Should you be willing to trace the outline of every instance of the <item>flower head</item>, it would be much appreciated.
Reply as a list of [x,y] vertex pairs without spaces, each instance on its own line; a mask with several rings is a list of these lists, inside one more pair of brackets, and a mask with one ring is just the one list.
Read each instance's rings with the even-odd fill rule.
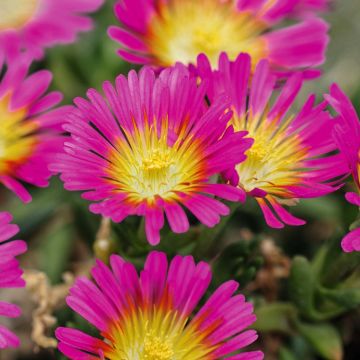
[[[0,212],[0,275],[0,288],[17,288],[25,286],[25,282],[21,279],[22,271],[19,266],[19,262],[14,258],[26,251],[26,243],[21,240],[6,241],[8,240],[19,231],[18,225],[10,224],[12,217],[9,213],[4,212]],[[19,340],[11,331],[0,324],[0,350],[9,347],[15,347],[19,345]],[[6,302],[0,301],[0,315],[11,318],[18,317],[21,312],[17,306]]]
[[75,41],[78,31],[86,31],[90,29],[92,25],[92,21],[85,14],[97,10],[104,0],[15,0],[1,0],[0,5],[0,67],[4,57],[11,55],[17,49],[23,49],[37,58],[43,55],[43,48],[55,45],[59,43],[69,43]]
[[[120,0],[115,7],[115,13],[123,27],[112,26],[109,30],[110,37],[121,43],[122,47],[118,52],[121,57],[130,62],[154,65],[158,67],[168,67],[179,61],[185,64],[195,64],[197,56],[201,53],[205,53],[214,67],[221,52],[226,52],[232,61],[242,52],[247,52],[252,56],[254,64],[262,58],[268,58],[274,72],[280,72],[284,75],[290,72],[320,65],[324,62],[328,40],[327,33],[328,25],[321,19],[311,16],[293,25],[276,30],[273,27],[287,17],[298,13],[297,6],[301,5],[299,0],[251,1],[240,0],[236,1],[218,0],[171,0],[167,1],[153,0]],[[301,1],[303,10],[311,9]],[[308,76],[315,76],[314,72],[310,71]]]
[[229,281],[221,285],[210,297],[196,314],[192,314],[207,290],[211,279],[211,272],[208,264],[201,262],[196,264],[191,256],[176,256],[169,265],[165,253],[155,252],[149,253],[143,270],[138,277],[135,267],[118,256],[111,256],[111,270],[99,260],[91,272],[96,284],[85,278],[79,278],[71,290],[66,303],[99,330],[104,340],[97,339],[75,329],[65,328],[57,328],[56,335],[60,342],[59,348],[69,359],[137,359],[160,360],[180,359],[184,360],[207,359],[222,359],[231,354],[238,353],[234,358],[245,360],[256,360],[264,358],[260,351],[243,352],[239,354],[238,351],[256,340],[257,334],[252,330],[243,331],[256,320],[251,303],[246,302],[243,295],[234,295],[239,285],[234,281]]
[[[359,207],[360,207],[360,122],[355,110],[350,100],[335,83],[330,87],[330,94],[325,96],[329,102],[339,114],[339,116],[336,120],[336,124],[333,133],[336,142],[341,152],[344,157],[344,161],[348,166],[352,174],[356,188],[356,192],[349,192],[345,195],[348,202]],[[360,251],[360,228],[354,230],[344,237],[342,244],[343,250],[347,252],[356,251]]]
[[132,70],[127,79],[121,74],[116,80],[116,87],[106,81],[103,86],[106,99],[93,89],[88,90],[89,102],[82,98],[74,99],[77,107],[69,117],[64,129],[71,133],[72,137],[65,145],[66,154],[60,155],[52,168],[61,172],[67,190],[87,190],[83,197],[96,202],[89,207],[94,212],[119,222],[130,215],[145,216],[145,229],[149,243],[156,244],[160,241],[159,232],[164,224],[164,210],[172,230],[177,233],[187,232],[189,225],[188,219],[181,204],[196,216],[201,222],[210,227],[219,222],[221,215],[228,215],[228,208],[212,196],[215,195],[234,202],[244,199],[244,193],[229,185],[209,183],[209,178],[244,160],[244,152],[253,142],[249,139],[243,139],[245,132],[234,133],[232,129],[226,130],[231,113],[226,113],[228,102],[224,97],[207,109],[204,102],[205,86],[198,87],[196,81],[180,63],[173,69],[166,69],[157,79],[151,69],[145,67],[138,75]]
[[300,225],[305,222],[296,218],[283,208],[282,204],[294,204],[299,198],[311,198],[325,195],[337,189],[338,178],[348,173],[348,169],[341,155],[335,152],[337,147],[331,136],[335,124],[326,110],[326,101],[315,107],[315,96],[311,95],[299,113],[295,113],[291,108],[303,83],[301,74],[295,74],[289,78],[276,100],[272,103],[271,99],[276,81],[275,76],[271,74],[269,62],[265,59],[258,64],[251,78],[251,60],[248,54],[241,54],[234,63],[230,62],[226,55],[222,54],[219,61],[219,69],[213,72],[206,56],[199,56],[198,67],[200,76],[211,83],[208,93],[210,100],[214,101],[225,93],[231,97],[233,116],[230,122],[236,131],[248,131],[249,137],[254,138],[254,143],[247,153],[247,159],[236,166],[236,171],[230,170],[226,175],[231,182],[255,197],[263,212],[267,223],[270,227],[281,228],[285,224]]
[[61,100],[62,94],[55,92],[45,93],[53,77],[49,71],[39,71],[27,77],[27,73],[30,63],[28,59],[22,58],[6,64],[8,69],[4,70],[2,78],[0,69],[0,182],[15,193],[22,201],[27,202],[31,201],[31,196],[20,182],[25,182],[40,187],[47,186],[49,177],[53,174],[48,170],[48,164],[55,154],[61,149],[63,140],[60,134],[61,128],[60,124],[64,115],[69,108],[65,107],[49,110]]

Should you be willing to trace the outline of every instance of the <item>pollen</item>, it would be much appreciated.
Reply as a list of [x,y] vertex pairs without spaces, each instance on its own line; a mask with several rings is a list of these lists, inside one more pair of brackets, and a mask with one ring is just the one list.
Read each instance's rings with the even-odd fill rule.
[[32,17],[36,10],[38,5],[39,0],[16,0],[18,1],[10,0],[0,0],[0,30],[11,29],[17,29],[22,27]]
[[144,342],[144,349],[142,354],[140,358],[142,360],[171,360],[174,355],[174,351],[171,348],[171,346],[167,339],[164,340],[150,332],[151,333],[147,333]]

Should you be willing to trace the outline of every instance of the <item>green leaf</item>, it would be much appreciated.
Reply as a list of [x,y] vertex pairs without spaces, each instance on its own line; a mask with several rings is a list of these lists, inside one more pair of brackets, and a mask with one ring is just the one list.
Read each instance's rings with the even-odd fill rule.
[[316,287],[316,280],[312,270],[311,264],[309,262],[306,258],[299,256],[294,258],[291,269],[290,273],[289,282],[289,294],[290,298],[297,307],[302,315],[308,318],[316,320],[322,320],[321,315],[317,311],[314,306],[314,298]]
[[291,321],[296,317],[297,311],[293,305],[289,303],[277,303],[267,304],[256,309],[257,320],[254,326],[257,330],[264,332],[277,331],[289,334],[292,332],[292,328]]
[[297,357],[292,354],[289,349],[285,347],[281,347],[279,351],[279,360],[297,360]]
[[301,334],[311,345],[316,352],[325,359],[330,360],[340,360],[343,358],[342,341],[340,336],[338,332],[335,327],[328,323],[313,324],[309,324],[297,322],[296,326],[298,330]]
[[63,273],[68,265],[69,256],[71,255],[72,244],[74,240],[74,229],[72,224],[61,221],[50,228],[48,232],[46,232],[42,238],[40,249],[40,267],[48,276],[52,284],[60,282]]
[[319,293],[329,300],[335,303],[343,308],[343,311],[347,311],[355,308],[360,305],[360,288],[352,288],[348,289],[344,288],[332,289],[321,288]]

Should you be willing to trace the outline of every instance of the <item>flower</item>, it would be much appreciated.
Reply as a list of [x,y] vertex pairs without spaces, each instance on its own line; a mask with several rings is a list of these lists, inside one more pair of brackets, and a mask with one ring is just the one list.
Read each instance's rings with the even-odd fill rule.
[[101,6],[103,0],[11,0],[2,0],[0,6],[0,67],[4,57],[11,55],[18,48],[26,50],[34,56],[38,58],[42,56],[44,48],[61,43],[69,43],[75,41],[78,31],[88,31],[92,26],[92,21],[85,14],[95,11]]
[[[330,94],[325,96],[325,97],[333,107],[339,114],[333,133],[336,142],[340,150],[344,157],[344,162],[348,165],[353,177],[357,192],[349,192],[345,195],[348,202],[359,207],[360,207],[360,122],[355,110],[351,102],[348,98],[336,84],[333,84],[330,89]],[[342,239],[342,247],[345,252],[360,251],[360,228],[356,228]]]
[[203,55],[199,56],[197,67],[202,78],[211,83],[208,91],[209,101],[217,101],[218,96],[230,95],[234,117],[230,122],[236,131],[248,131],[250,137],[254,139],[254,144],[246,153],[247,159],[236,166],[236,171],[228,171],[226,176],[231,182],[255,197],[263,212],[268,225],[275,228],[282,228],[284,224],[301,225],[305,222],[291,215],[282,205],[293,205],[301,198],[311,198],[323,196],[339,188],[340,178],[348,173],[348,168],[344,162],[341,154],[335,153],[337,147],[331,136],[334,123],[329,113],[325,111],[326,101],[315,106],[315,95],[310,96],[299,113],[290,110],[301,88],[303,79],[301,74],[293,74],[286,83],[277,98],[270,104],[276,80],[270,69],[270,64],[266,59],[259,62],[250,81],[251,69],[251,57],[241,53],[234,63],[230,62],[226,54],[222,54],[219,60],[219,69],[213,73],[208,59]]
[[[231,60],[235,60],[239,53],[248,52],[252,57],[254,65],[263,57],[268,59],[274,72],[286,75],[290,72],[311,68],[320,65],[324,62],[328,39],[327,33],[328,27],[326,22],[314,16],[308,16],[300,22],[280,29],[274,29],[281,21],[299,12],[307,11],[311,8],[301,0],[248,1],[242,0],[235,1],[225,0],[171,0],[167,1],[155,0],[121,0],[115,4],[115,14],[122,25],[110,27],[108,32],[110,37],[123,46],[117,53],[128,62],[154,65],[158,67],[168,67],[179,61],[185,64],[195,64],[198,54],[205,53],[214,67],[221,52],[226,52]],[[308,76],[315,77],[318,71],[309,70]]]
[[[0,212],[0,271],[1,275],[0,280],[0,288],[19,288],[25,286],[25,281],[21,278],[22,272],[19,266],[19,264],[15,257],[25,252],[27,248],[25,242],[21,240],[17,240],[7,241],[20,230],[17,225],[11,224],[12,216],[6,212]],[[16,347],[19,345],[19,341],[15,334],[5,327],[0,324],[0,350],[9,347]],[[0,315],[5,317],[14,318],[20,315],[21,311],[17,306],[6,302],[0,301]]]
[[231,113],[225,113],[229,104],[226,98],[221,98],[207,110],[204,99],[205,86],[198,87],[196,81],[184,66],[179,64],[174,68],[165,69],[157,79],[150,68],[143,68],[138,77],[135,71],[131,71],[127,80],[122,74],[116,78],[116,89],[108,81],[102,85],[108,104],[96,90],[90,89],[87,94],[90,101],[80,98],[74,99],[77,107],[69,117],[64,129],[73,136],[65,145],[65,154],[60,154],[51,169],[59,172],[67,190],[87,190],[83,198],[98,202],[89,206],[91,211],[110,218],[115,222],[120,222],[129,215],[145,216],[145,228],[148,241],[155,246],[160,240],[159,233],[164,224],[164,210],[173,233],[182,233],[188,231],[189,223],[181,204],[204,224],[211,227],[218,223],[221,215],[228,215],[229,208],[213,197],[213,195],[232,201],[245,200],[244,192],[226,184],[210,183],[210,178],[244,160],[244,153],[253,141],[245,138],[245,132],[234,133],[230,127],[225,133]]
[[40,187],[48,186],[48,180],[52,173],[47,168],[48,164],[52,158],[62,147],[63,140],[60,134],[61,128],[60,124],[64,115],[70,107],[65,107],[49,110],[60,101],[62,96],[59,92],[51,92],[44,96],[53,76],[49,71],[39,71],[27,77],[26,76],[30,63],[29,59],[20,58],[15,61],[5,63],[7,67],[2,78],[0,76],[0,182],[16,194],[22,201],[27,202],[31,201],[31,197],[20,181]]
[[[84,277],[77,279],[66,300],[68,305],[99,330],[104,340],[97,339],[76,329],[60,328],[56,329],[56,336],[60,342],[58,347],[61,352],[71,359],[137,359],[160,360],[180,359],[184,360],[207,359],[222,359],[252,343],[258,338],[254,330],[243,331],[256,320],[252,305],[246,302],[244,296],[239,294],[234,295],[239,285],[234,281],[223,283],[210,297],[196,314],[192,314],[207,290],[211,280],[211,271],[209,265],[203,262],[196,264],[191,256],[176,256],[169,265],[165,253],[153,251],[148,255],[144,268],[138,277],[135,267],[115,254],[110,258],[111,270],[99,260],[91,272],[96,284]],[[230,358],[246,360],[256,360],[264,358],[261,351],[252,351],[239,354]]]

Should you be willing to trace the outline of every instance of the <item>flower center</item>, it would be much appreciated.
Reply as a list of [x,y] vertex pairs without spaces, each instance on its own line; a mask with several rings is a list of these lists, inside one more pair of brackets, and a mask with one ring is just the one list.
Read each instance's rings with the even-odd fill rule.
[[174,355],[174,353],[168,341],[156,336],[152,333],[147,333],[144,342],[144,348],[140,358],[142,360],[171,360]]
[[170,148],[169,148],[163,146],[158,148],[149,149],[147,153],[141,154],[139,158],[135,160],[132,169],[133,188],[137,189],[137,192],[144,198],[152,198],[156,195],[163,196],[168,192],[175,188],[181,178],[177,168],[174,156],[174,151]]
[[146,41],[149,49],[160,65],[168,66],[180,61],[186,64],[195,62],[199,53],[205,53],[214,67],[217,65],[219,54],[225,50],[230,59],[235,59],[240,52],[250,52],[255,64],[260,58],[265,57],[265,46],[259,36],[265,29],[264,25],[247,13],[238,11],[232,1],[222,2],[215,0],[172,0],[167,4],[160,6],[158,14],[154,16],[149,26]]
[[295,170],[300,169],[308,151],[301,146],[301,139],[297,136],[286,132],[287,124],[278,124],[271,122],[265,118],[258,124],[251,124],[248,129],[242,120],[235,119],[235,128],[241,128],[249,131],[249,137],[254,138],[254,144],[246,153],[247,159],[236,167],[238,173],[240,177],[240,185],[245,191],[250,192],[255,188],[259,188],[272,193],[275,187],[281,188],[284,185],[289,185],[297,183]]
[[31,121],[23,121],[26,117],[26,109],[21,109],[13,111],[9,111],[9,98],[6,96],[0,99],[0,174],[10,173],[12,168],[17,166],[24,162],[30,156],[37,141],[34,134],[37,129],[37,125]]
[[144,128],[131,134],[126,132],[126,138],[119,139],[110,151],[109,158],[111,165],[106,170],[109,181],[116,186],[117,190],[127,194],[127,198],[130,202],[139,203],[145,200],[151,203],[159,196],[164,199],[176,199],[179,193],[183,193],[195,186],[205,178],[206,164],[203,160],[200,145],[196,140],[179,137],[174,143],[168,145],[168,126],[165,120],[159,133],[156,129],[156,125],[146,124]]
[[105,358],[111,360],[169,360],[178,359],[189,360],[214,358],[210,356],[217,347],[210,344],[205,341],[207,334],[199,331],[197,328],[188,323],[188,319],[180,316],[174,311],[162,309],[157,306],[151,306],[146,309],[144,308],[131,311],[119,322],[114,323],[112,329],[105,335],[111,348],[105,354]]
[[142,160],[142,164],[140,166],[141,170],[139,174],[143,180],[142,183],[147,185],[146,187],[154,194],[161,192],[161,188],[167,186],[171,182],[171,178],[173,167],[174,162],[171,158],[171,153],[170,149],[161,150],[159,149],[153,149],[149,155]]
[[34,14],[38,5],[39,0],[0,0],[0,30],[13,29],[17,29],[22,27],[26,23],[27,23]]

